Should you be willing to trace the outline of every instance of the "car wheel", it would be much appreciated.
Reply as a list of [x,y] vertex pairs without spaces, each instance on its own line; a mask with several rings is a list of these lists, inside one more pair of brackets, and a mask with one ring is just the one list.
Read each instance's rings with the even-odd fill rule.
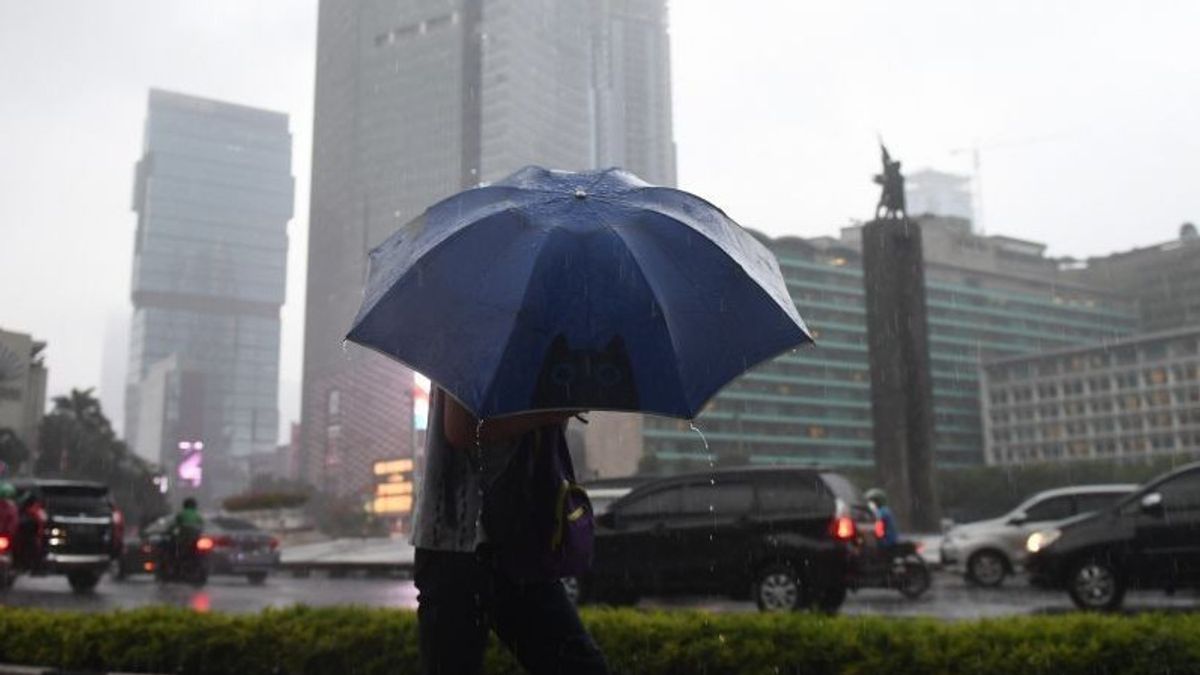
[[1104,611],[1116,609],[1121,605],[1125,591],[1125,585],[1116,567],[1109,561],[1099,558],[1092,558],[1084,561],[1073,568],[1068,578],[1068,591],[1073,602],[1078,608],[1093,611]]
[[967,579],[972,583],[980,586],[992,588],[1000,586],[1003,582],[1008,572],[1008,565],[1003,555],[996,551],[984,550],[973,554],[968,561],[967,568]]
[[817,597],[815,604],[817,610],[825,613],[832,614],[836,613],[844,603],[848,593],[846,586],[838,586],[822,590]]
[[772,565],[763,569],[758,575],[755,582],[753,596],[761,612],[793,611],[800,608],[803,604],[804,589],[799,577],[790,565]]
[[90,571],[76,571],[68,574],[68,581],[72,589],[78,593],[88,593],[92,592],[98,583],[100,578],[98,573]]
[[253,572],[247,574],[247,579],[250,584],[255,585],[261,585],[265,583],[268,575],[266,572]]

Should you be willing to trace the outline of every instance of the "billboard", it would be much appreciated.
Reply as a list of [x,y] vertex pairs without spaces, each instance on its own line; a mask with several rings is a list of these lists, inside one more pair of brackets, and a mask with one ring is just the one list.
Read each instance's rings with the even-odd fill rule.
[[412,475],[414,464],[412,458],[399,458],[374,462],[373,469],[376,482],[372,503],[372,512],[381,515],[406,516],[412,511],[413,499],[413,488]]
[[200,441],[182,441],[178,443],[179,456],[177,466],[177,475],[181,485],[186,485],[196,489],[201,486],[203,475],[203,454],[204,444]]

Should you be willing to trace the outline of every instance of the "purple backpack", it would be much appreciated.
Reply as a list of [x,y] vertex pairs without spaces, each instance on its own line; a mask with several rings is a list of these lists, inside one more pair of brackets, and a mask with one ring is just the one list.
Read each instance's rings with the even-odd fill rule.
[[594,514],[586,491],[577,484],[563,428],[547,427],[528,434],[506,468],[484,491],[482,521],[490,541],[494,541],[499,565],[510,578],[519,582],[541,582],[582,575],[591,567],[594,539]]

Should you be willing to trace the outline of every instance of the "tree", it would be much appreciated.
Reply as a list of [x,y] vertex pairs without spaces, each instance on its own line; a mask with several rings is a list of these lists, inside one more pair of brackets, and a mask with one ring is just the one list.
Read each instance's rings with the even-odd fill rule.
[[0,460],[6,467],[4,474],[10,475],[15,474],[21,465],[28,461],[31,453],[29,449],[13,430],[8,428],[0,428]]
[[157,473],[151,465],[130,451],[126,444],[117,438],[92,389],[72,389],[69,395],[54,397],[52,411],[42,418],[38,451],[34,465],[35,474],[39,476],[100,481],[108,485],[115,501],[125,512],[131,522],[138,522],[168,512],[165,501],[154,480]]

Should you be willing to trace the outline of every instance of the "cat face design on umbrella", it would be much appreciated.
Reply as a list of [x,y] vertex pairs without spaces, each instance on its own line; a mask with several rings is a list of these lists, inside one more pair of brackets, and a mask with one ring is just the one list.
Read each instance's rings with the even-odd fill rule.
[[631,363],[623,338],[615,335],[602,349],[586,348],[572,349],[564,335],[560,334],[555,337],[547,351],[538,377],[533,399],[535,405],[549,407],[592,407],[604,409],[638,409],[638,396]]

